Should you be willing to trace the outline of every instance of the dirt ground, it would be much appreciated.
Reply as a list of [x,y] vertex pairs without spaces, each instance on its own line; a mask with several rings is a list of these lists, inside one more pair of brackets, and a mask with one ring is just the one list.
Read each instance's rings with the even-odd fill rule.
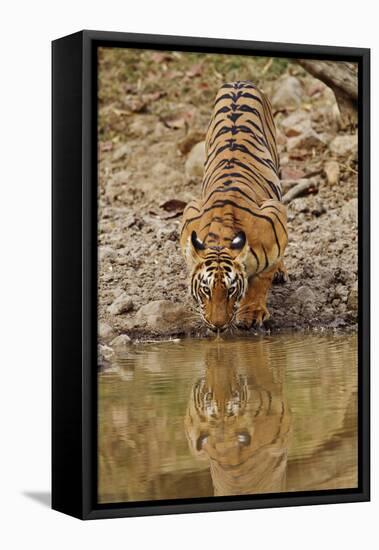
[[205,332],[190,314],[191,303],[187,288],[187,274],[179,245],[181,203],[200,195],[202,147],[197,145],[203,141],[217,88],[225,81],[250,79],[272,99],[277,127],[284,193],[303,180],[312,183],[305,195],[294,198],[288,205],[289,243],[284,257],[290,278],[286,284],[273,286],[268,303],[271,317],[264,330],[275,331],[298,330],[355,330],[357,320],[357,168],[356,128],[342,127],[334,95],[324,84],[308,75],[299,65],[284,59],[276,59],[138,50],[102,49],[99,60],[99,266],[98,293],[99,339],[105,350],[117,336],[124,335],[119,341],[184,335],[203,336]]

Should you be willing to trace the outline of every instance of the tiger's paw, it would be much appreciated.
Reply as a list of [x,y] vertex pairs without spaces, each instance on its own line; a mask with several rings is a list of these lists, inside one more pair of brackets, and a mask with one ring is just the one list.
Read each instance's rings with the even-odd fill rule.
[[274,275],[272,280],[273,284],[282,284],[286,283],[289,279],[288,271],[287,270],[283,264],[277,269],[277,270]]
[[270,314],[268,310],[265,306],[253,306],[242,313],[237,315],[237,327],[247,330],[254,326],[257,327],[261,327],[265,321],[266,321],[270,318]]

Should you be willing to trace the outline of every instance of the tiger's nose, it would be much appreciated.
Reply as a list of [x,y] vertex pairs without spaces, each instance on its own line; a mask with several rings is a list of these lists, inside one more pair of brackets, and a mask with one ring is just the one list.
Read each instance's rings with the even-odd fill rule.
[[214,324],[211,326],[211,330],[214,332],[223,332],[227,329],[227,325],[223,324],[223,325]]

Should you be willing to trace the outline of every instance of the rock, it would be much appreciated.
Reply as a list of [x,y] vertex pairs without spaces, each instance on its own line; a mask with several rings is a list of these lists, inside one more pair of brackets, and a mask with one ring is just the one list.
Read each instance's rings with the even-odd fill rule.
[[162,122],[158,122],[155,127],[153,134],[154,138],[158,141],[159,140],[167,133],[167,129],[163,123]]
[[98,354],[100,358],[106,361],[109,361],[114,355],[114,350],[108,346],[104,345],[99,345],[98,348]]
[[132,299],[128,296],[126,292],[124,292],[118,296],[108,308],[108,312],[113,315],[118,315],[133,310],[133,303]]
[[131,174],[131,172],[127,170],[121,170],[111,175],[112,176],[109,183],[109,185],[116,187],[121,187],[127,183],[130,178]]
[[188,310],[184,305],[172,302],[168,300],[157,300],[143,306],[137,313],[134,319],[134,328],[139,327],[151,330],[158,333],[170,334],[171,333],[180,333],[188,331],[191,327],[188,317]]
[[318,200],[319,201],[316,201],[310,210],[313,216],[319,217],[327,211],[322,201]]
[[120,296],[124,293],[124,289],[120,287],[115,287],[112,292],[114,297],[114,298],[118,298]]
[[289,137],[294,137],[307,132],[312,128],[312,125],[309,113],[303,110],[297,110],[281,121],[281,125],[286,136]]
[[352,135],[341,135],[337,136],[330,142],[329,147],[331,152],[338,156],[342,156],[351,155],[357,153],[358,145],[358,139],[356,134]]
[[153,166],[152,170],[152,174],[156,176],[163,176],[167,174],[170,170],[169,166],[163,162],[159,161]]
[[289,212],[300,213],[308,213],[310,209],[309,200],[304,198],[297,198],[290,202],[288,206]]
[[118,161],[122,159],[131,153],[131,149],[130,145],[126,144],[124,144],[119,146],[114,150],[113,157],[113,161]]
[[114,280],[114,274],[112,273],[106,273],[101,276],[101,280],[105,282],[110,282]]
[[196,178],[200,178],[203,176],[205,159],[205,142],[200,142],[193,147],[186,161],[185,166],[185,172],[188,179]]
[[330,185],[334,185],[338,184],[339,180],[340,173],[339,164],[337,161],[329,161],[325,163],[324,169],[327,180]]
[[358,292],[357,285],[356,285],[350,289],[347,300],[347,305],[348,309],[354,312],[358,312]]
[[325,143],[321,136],[312,129],[308,129],[307,131],[302,134],[298,136],[289,138],[287,144],[287,150],[292,151],[296,149],[311,149],[315,147],[321,146],[325,146]]
[[100,246],[98,249],[98,256],[100,261],[108,261],[113,262],[116,258],[117,254],[115,250],[108,246]]
[[131,341],[130,337],[129,336],[125,334],[121,334],[112,340],[110,344],[113,348],[119,350],[129,345]]
[[298,107],[300,104],[303,91],[301,84],[297,78],[293,76],[287,75],[278,81],[274,94],[272,98],[272,104],[274,108],[279,109],[286,109],[289,107]]
[[98,324],[98,337],[101,339],[105,340],[109,339],[114,335],[114,331],[112,327],[107,323],[101,320]]
[[128,129],[130,133],[136,136],[142,137],[146,137],[150,132],[151,134],[151,130],[149,126],[146,122],[147,115],[140,115],[138,116],[134,115],[133,120],[130,124]]
[[332,273],[332,277],[330,280],[331,284],[333,282],[339,284],[343,287],[347,282],[351,280],[352,274],[348,271],[347,270],[340,267],[337,267]]
[[314,278],[315,274],[314,267],[312,264],[306,263],[303,267],[301,275],[301,279]]
[[295,308],[299,313],[313,313],[316,309],[316,299],[315,295],[311,289],[304,285],[298,288],[290,297],[290,302]]

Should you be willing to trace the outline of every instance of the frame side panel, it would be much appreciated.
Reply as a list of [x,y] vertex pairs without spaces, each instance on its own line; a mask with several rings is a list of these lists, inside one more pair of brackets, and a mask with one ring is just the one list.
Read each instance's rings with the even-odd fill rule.
[[359,127],[359,172],[361,177],[359,218],[359,273],[358,277],[359,299],[359,359],[360,364],[359,395],[360,402],[359,413],[359,425],[361,446],[359,455],[362,490],[368,500],[370,500],[370,406],[370,306],[370,100],[370,50],[362,56],[359,94],[361,92],[360,105],[360,113],[361,119]]
[[52,252],[52,442],[52,508],[78,517],[82,517],[82,145],[82,32],[52,43],[52,217],[53,221],[52,234],[53,247]]

